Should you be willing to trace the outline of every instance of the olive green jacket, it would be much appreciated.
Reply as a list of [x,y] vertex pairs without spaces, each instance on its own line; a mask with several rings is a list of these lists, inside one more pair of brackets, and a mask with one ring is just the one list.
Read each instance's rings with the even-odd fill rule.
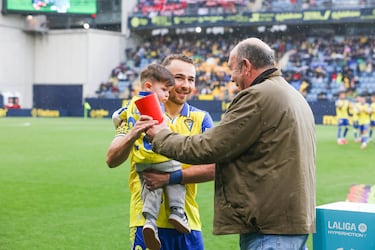
[[315,124],[312,112],[304,97],[289,84],[281,75],[279,70],[270,75],[262,82],[239,92],[228,108],[219,124],[202,134],[186,137],[163,129],[153,140],[153,150],[182,162],[193,164],[216,163],[214,221],[214,234],[238,234],[256,232],[268,234],[309,234],[315,232],[315,161],[316,153]]

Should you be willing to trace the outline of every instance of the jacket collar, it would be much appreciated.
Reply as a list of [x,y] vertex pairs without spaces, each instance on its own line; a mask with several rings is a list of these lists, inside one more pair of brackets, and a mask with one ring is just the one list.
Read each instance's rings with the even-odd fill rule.
[[254,80],[251,84],[250,87],[263,82],[276,71],[277,71],[277,68],[271,68],[269,69],[268,69],[263,72],[255,79]]

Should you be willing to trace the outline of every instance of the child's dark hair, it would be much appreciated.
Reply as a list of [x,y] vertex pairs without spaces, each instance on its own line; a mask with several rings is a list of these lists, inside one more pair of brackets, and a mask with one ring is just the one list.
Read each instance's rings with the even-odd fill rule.
[[159,64],[150,64],[144,69],[142,71],[140,75],[140,79],[142,86],[146,81],[155,82],[160,82],[165,83],[169,86],[173,86],[174,84],[174,76],[163,66]]

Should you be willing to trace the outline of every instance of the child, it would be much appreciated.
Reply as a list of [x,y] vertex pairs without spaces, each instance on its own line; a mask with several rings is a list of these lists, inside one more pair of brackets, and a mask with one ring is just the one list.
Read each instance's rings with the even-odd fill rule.
[[[143,201],[143,208],[142,213],[146,220],[143,230],[143,235],[146,246],[151,249],[160,249],[161,245],[160,241],[157,235],[157,230],[156,221],[159,211],[162,198],[163,189],[161,188],[151,191],[146,188],[141,174],[143,170],[153,169],[164,172],[173,172],[182,168],[180,163],[155,153],[151,149],[151,145],[145,137],[145,133],[142,133],[139,138],[135,141],[131,150],[131,156],[134,160],[136,169],[139,174],[142,184],[141,196]],[[131,99],[126,106],[114,112],[112,118],[117,130],[123,130],[122,136],[126,136],[127,133],[130,133],[131,129],[138,120],[140,115],[135,105],[135,101],[152,92],[156,93],[161,104],[168,100],[169,94],[169,89],[174,83],[174,77],[168,70],[161,65],[157,64],[151,64],[141,72],[140,79],[142,86],[142,91],[136,96]],[[178,184],[166,186],[166,193],[171,211],[169,218],[169,222],[175,226],[177,230],[183,233],[189,233],[190,229],[184,209],[185,195],[186,191],[184,185]]]

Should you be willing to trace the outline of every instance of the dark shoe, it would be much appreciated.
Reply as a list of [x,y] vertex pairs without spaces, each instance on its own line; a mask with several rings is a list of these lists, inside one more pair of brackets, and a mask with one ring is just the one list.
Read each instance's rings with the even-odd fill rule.
[[171,213],[169,217],[169,222],[181,233],[190,233],[191,231],[191,230],[188,223],[188,219],[185,212],[181,209],[175,208],[171,208]]
[[160,250],[161,246],[161,243],[159,239],[157,234],[157,230],[155,226],[150,223],[146,223],[143,228],[142,232],[145,244],[148,249],[153,250]]

